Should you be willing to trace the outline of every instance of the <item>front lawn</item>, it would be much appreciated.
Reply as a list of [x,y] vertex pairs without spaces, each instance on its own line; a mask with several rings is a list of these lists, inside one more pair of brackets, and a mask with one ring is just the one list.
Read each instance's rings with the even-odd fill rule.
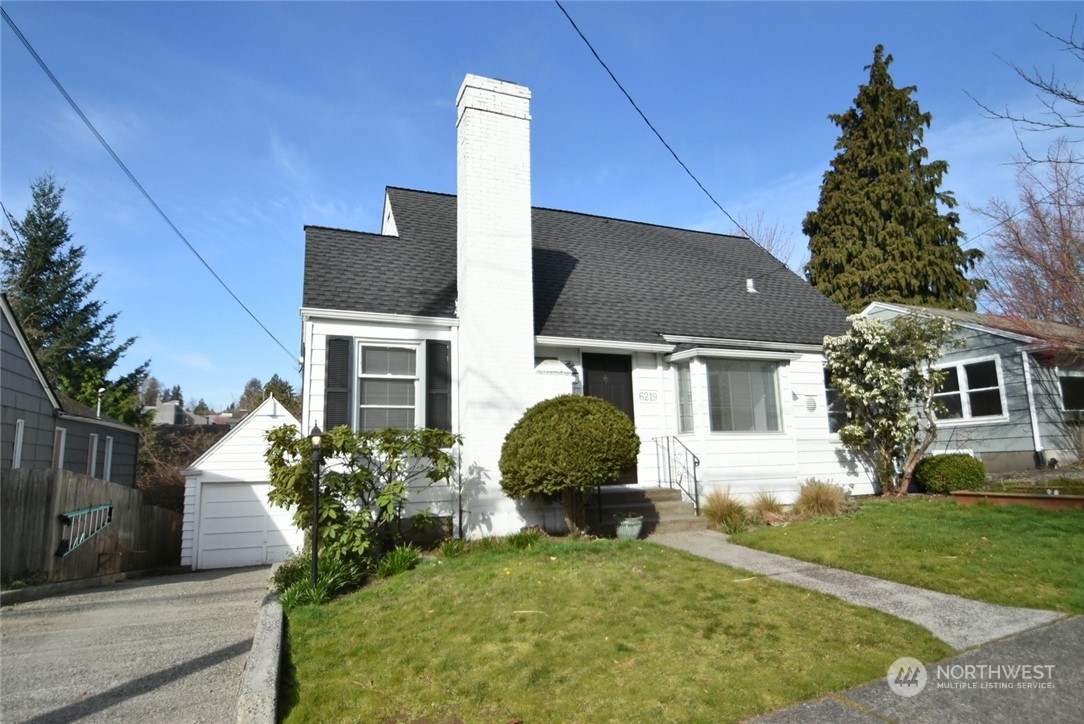
[[328,605],[295,609],[288,619],[288,663],[284,668],[281,709],[286,721],[503,722],[713,722],[738,720],[885,676],[889,664],[902,655],[935,662],[953,651],[922,628],[886,615],[645,542],[542,540],[521,551],[509,545],[480,546],[460,557],[431,559],[415,570],[372,585]]
[[1046,511],[1023,506],[959,505],[952,499],[914,496],[901,500],[864,500],[857,512],[842,517],[813,519],[780,527],[765,527],[731,536],[732,542],[829,566],[997,604],[1084,613],[1084,514],[1080,511]]

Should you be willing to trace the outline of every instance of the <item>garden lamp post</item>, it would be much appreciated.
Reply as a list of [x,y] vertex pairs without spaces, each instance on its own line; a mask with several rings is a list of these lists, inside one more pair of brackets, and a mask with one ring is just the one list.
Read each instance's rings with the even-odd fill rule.
[[311,458],[313,465],[313,500],[311,546],[312,551],[311,564],[311,581],[313,586],[317,586],[318,574],[318,529],[320,469],[323,458],[321,446],[323,432],[318,425],[314,425],[310,433],[310,439],[312,446]]

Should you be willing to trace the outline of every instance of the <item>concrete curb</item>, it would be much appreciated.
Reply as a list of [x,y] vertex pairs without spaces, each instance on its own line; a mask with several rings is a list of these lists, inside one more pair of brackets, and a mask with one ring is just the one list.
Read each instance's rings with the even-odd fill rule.
[[237,724],[274,724],[277,720],[277,690],[281,657],[284,615],[277,593],[272,590],[265,597],[256,618],[256,627],[251,646],[242,676],[237,707]]
[[179,566],[175,567],[164,567],[127,571],[86,578],[36,585],[0,591],[0,607],[44,599],[63,594],[110,585],[128,580],[132,580],[161,575],[172,575],[191,572],[191,566]]

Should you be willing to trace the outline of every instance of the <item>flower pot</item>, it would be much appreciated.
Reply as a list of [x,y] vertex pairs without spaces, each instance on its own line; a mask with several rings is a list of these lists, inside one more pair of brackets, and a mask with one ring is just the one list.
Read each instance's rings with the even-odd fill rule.
[[641,533],[643,521],[643,519],[640,515],[635,517],[630,517],[619,520],[617,524],[616,533],[618,539],[627,540],[637,539]]

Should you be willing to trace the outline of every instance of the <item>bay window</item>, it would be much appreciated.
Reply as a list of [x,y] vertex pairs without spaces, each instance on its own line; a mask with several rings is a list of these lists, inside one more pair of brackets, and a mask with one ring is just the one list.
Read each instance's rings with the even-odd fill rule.
[[707,366],[710,427],[712,432],[781,432],[781,422],[777,376],[778,363],[774,361],[737,359],[709,359],[705,361]]

